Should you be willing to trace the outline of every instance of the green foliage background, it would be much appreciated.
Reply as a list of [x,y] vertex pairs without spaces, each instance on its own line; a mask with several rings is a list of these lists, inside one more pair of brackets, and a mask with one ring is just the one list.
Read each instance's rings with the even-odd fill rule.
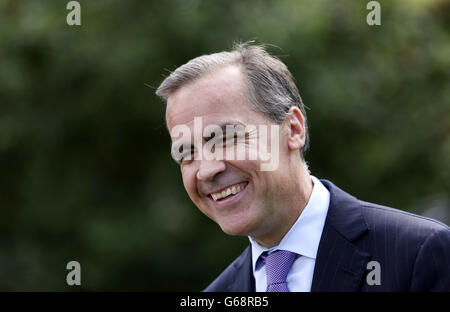
[[[165,106],[153,93],[167,72],[199,55],[230,49],[233,41],[254,39],[281,47],[269,49],[284,61],[293,73],[307,107],[312,147],[306,156],[313,175],[330,180],[359,198],[419,213],[437,201],[448,211],[450,182],[450,1],[381,1],[381,26],[366,25],[367,1],[354,0],[206,1],[195,0],[157,1],[81,0],[81,26],[66,25],[66,0],[0,0],[0,290],[149,290],[154,291],[201,290],[235,258],[248,243],[246,237],[229,237],[195,208],[184,191],[178,167],[170,158],[170,140],[164,124]],[[71,260],[80,261],[82,270],[82,285],[77,288],[66,286],[66,263]]]

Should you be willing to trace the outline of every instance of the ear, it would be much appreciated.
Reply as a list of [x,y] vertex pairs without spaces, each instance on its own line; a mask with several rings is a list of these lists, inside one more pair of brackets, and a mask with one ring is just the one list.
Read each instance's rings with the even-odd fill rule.
[[287,140],[288,148],[291,150],[300,150],[304,146],[305,142],[306,133],[305,128],[305,119],[302,114],[298,107],[291,107],[288,112],[287,117],[284,122],[286,123],[287,129],[287,136],[288,134]]

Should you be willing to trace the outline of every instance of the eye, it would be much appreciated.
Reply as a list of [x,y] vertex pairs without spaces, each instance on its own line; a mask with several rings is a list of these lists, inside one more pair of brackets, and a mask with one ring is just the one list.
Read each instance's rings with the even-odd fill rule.
[[229,135],[223,137],[222,144],[225,145],[227,144],[225,143],[231,142],[234,144],[236,144],[246,142],[246,141],[248,137],[248,133],[233,133]]
[[[221,137],[221,142],[220,142],[222,145],[226,145],[229,141],[230,142],[236,143],[237,141],[237,134],[232,135],[232,134],[228,135],[225,135]],[[220,141],[220,139],[218,140]]]
[[182,153],[182,156],[179,162],[181,164],[185,164],[190,162],[194,159],[195,151],[194,149],[190,148],[186,150]]
[[194,159],[193,155],[194,155],[196,150],[193,144],[176,144],[172,145],[172,151],[171,149],[172,157],[178,164],[184,163],[186,162]]

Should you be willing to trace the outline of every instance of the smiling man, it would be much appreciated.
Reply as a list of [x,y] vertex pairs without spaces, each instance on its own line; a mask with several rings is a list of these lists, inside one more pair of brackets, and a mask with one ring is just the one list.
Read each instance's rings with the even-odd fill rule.
[[[297,88],[287,68],[282,62],[268,54],[261,45],[239,44],[232,51],[201,56],[190,61],[177,69],[163,81],[156,93],[167,101],[166,119],[172,140],[172,155],[180,165],[184,186],[193,203],[207,216],[217,223],[226,234],[249,236],[250,245],[205,291],[405,291],[450,290],[450,229],[445,225],[433,220],[359,200],[346,193],[327,180],[320,180],[310,174],[304,156],[309,141],[305,109]],[[274,161],[268,170],[263,168],[268,159]]]

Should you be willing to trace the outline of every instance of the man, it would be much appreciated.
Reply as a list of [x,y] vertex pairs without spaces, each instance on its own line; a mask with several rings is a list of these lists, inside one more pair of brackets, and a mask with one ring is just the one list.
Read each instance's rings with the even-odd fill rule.
[[[271,56],[260,46],[249,44],[238,44],[233,51],[201,56],[176,69],[159,87],[156,94],[167,101],[166,120],[173,142],[172,155],[180,164],[184,186],[192,201],[203,213],[214,221],[229,235],[244,235],[249,237],[250,245],[209,287],[205,291],[450,291],[450,229],[445,225],[433,220],[359,200],[343,191],[327,180],[319,180],[310,174],[304,158],[304,152],[308,145],[306,113],[300,95],[286,66],[279,60]],[[268,170],[262,170],[263,162],[276,158],[276,165]],[[259,131],[275,127],[278,135],[267,138],[267,131]],[[228,132],[240,125],[241,133],[230,136]],[[236,157],[238,145],[245,151],[245,157]]]

